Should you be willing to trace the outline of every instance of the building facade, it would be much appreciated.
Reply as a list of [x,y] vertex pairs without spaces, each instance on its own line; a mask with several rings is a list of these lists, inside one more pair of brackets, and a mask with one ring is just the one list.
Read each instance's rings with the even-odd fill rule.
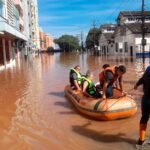
[[[115,29],[113,33],[103,32],[102,33],[99,40],[100,50],[101,50],[103,55],[112,55],[125,56],[129,56],[133,57],[134,56],[138,56],[143,55],[142,42],[142,27],[141,29],[142,23],[142,16],[140,11],[133,11],[127,12],[129,11],[122,11],[124,12],[120,12],[117,19],[117,23]],[[144,54],[149,56],[150,52],[150,11],[147,11],[144,13],[145,17],[145,24],[146,32],[145,36],[146,42]]]
[[54,49],[54,40],[52,36],[48,34],[45,33],[42,29],[41,27],[40,30],[40,47],[41,51],[46,51],[48,47],[53,47]]
[[16,0],[0,0],[0,61],[1,67],[6,67],[13,63],[17,53],[24,47],[25,41],[27,41],[27,37],[24,33],[24,25],[23,16],[24,14],[22,1]]
[[[132,56],[138,56],[143,55],[142,42],[142,16],[140,11],[133,11],[129,12],[127,11],[123,11],[122,13],[121,11],[117,19],[117,24],[118,24],[117,28],[115,32],[115,45],[114,54],[128,56],[134,57]],[[144,52],[146,56],[147,55],[150,53],[150,16],[150,11],[147,11],[144,13],[145,17],[145,26],[147,30],[146,31],[145,37],[146,41],[145,50]]]
[[39,30],[38,15],[38,5],[37,0],[27,0],[28,19],[27,23],[28,21],[29,30],[29,34],[28,39],[29,47],[32,49],[30,50],[36,52],[39,48],[40,50],[40,43]]
[[[20,55],[18,54],[21,53],[25,55],[28,55],[30,51],[34,48],[37,49],[40,47],[39,44],[39,39],[38,20],[37,3],[36,3],[32,0],[0,0],[0,64],[1,68],[3,68],[9,66],[14,63],[16,57]],[[34,16],[33,23],[32,21],[31,7],[31,2],[34,7],[34,10],[36,11],[32,11],[33,14],[34,12]],[[30,23],[31,21],[33,24],[35,33],[32,32]],[[35,41],[36,44],[35,45],[37,46],[33,47]],[[32,36],[35,35],[37,36]]]
[[100,49],[99,50],[101,55],[109,55],[113,54],[114,38],[114,34],[116,27],[116,25],[114,24],[104,24],[106,25],[101,25],[100,27],[101,33],[99,39],[99,45]]

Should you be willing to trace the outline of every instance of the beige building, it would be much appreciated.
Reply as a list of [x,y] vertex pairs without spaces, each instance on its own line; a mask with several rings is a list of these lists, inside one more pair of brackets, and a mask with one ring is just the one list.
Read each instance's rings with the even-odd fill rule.
[[40,47],[41,51],[46,51],[48,47],[53,47],[54,49],[54,40],[52,36],[47,34],[41,29],[40,30]]

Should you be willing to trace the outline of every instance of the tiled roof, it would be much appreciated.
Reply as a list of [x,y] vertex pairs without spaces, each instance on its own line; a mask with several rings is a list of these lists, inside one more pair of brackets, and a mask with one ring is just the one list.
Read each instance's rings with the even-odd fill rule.
[[[118,25],[114,34],[115,34],[115,35],[119,33],[119,35],[125,35],[126,33],[126,29],[129,29],[132,33],[137,34],[141,34],[142,33],[141,24],[142,23],[132,23],[130,24],[126,24],[119,26]],[[146,33],[150,33],[150,23],[146,23],[145,26],[147,28]]]
[[[128,29],[132,31],[134,33],[142,33],[141,23],[132,23],[134,24],[130,24],[126,25]],[[145,26],[147,30],[145,31],[148,33],[150,33],[150,23],[146,23]]]

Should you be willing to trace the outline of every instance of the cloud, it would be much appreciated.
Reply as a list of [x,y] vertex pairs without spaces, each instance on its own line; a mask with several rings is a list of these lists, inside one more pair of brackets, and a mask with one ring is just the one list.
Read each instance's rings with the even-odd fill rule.
[[[115,23],[115,21],[119,13],[119,11],[130,10],[135,10],[139,7],[141,7],[141,0],[134,0],[130,2],[126,0],[108,0],[110,1],[102,0],[91,0],[93,1],[85,0],[39,0],[39,15],[40,13],[39,21],[41,26],[43,27],[44,31],[51,33],[55,36],[60,36],[63,34],[76,34],[81,32],[82,31],[87,33],[90,28],[92,28],[92,23],[94,19],[98,25],[96,26],[100,26],[100,24],[111,23]],[[146,4],[150,0],[145,0]]]
[[56,21],[57,20],[70,18],[67,16],[49,16],[51,15],[47,16],[43,15],[45,16],[39,16],[40,21],[41,23],[45,22],[54,21],[55,20]]

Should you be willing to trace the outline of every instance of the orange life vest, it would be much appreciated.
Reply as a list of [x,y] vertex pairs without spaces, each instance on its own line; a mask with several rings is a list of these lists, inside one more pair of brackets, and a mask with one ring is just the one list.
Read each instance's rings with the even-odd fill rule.
[[99,74],[99,78],[100,84],[104,84],[105,80],[105,76],[106,72],[111,72],[113,74],[113,78],[110,82],[110,84],[112,84],[116,81],[118,77],[115,72],[116,72],[116,70],[117,66],[115,65],[116,66],[108,67]]

